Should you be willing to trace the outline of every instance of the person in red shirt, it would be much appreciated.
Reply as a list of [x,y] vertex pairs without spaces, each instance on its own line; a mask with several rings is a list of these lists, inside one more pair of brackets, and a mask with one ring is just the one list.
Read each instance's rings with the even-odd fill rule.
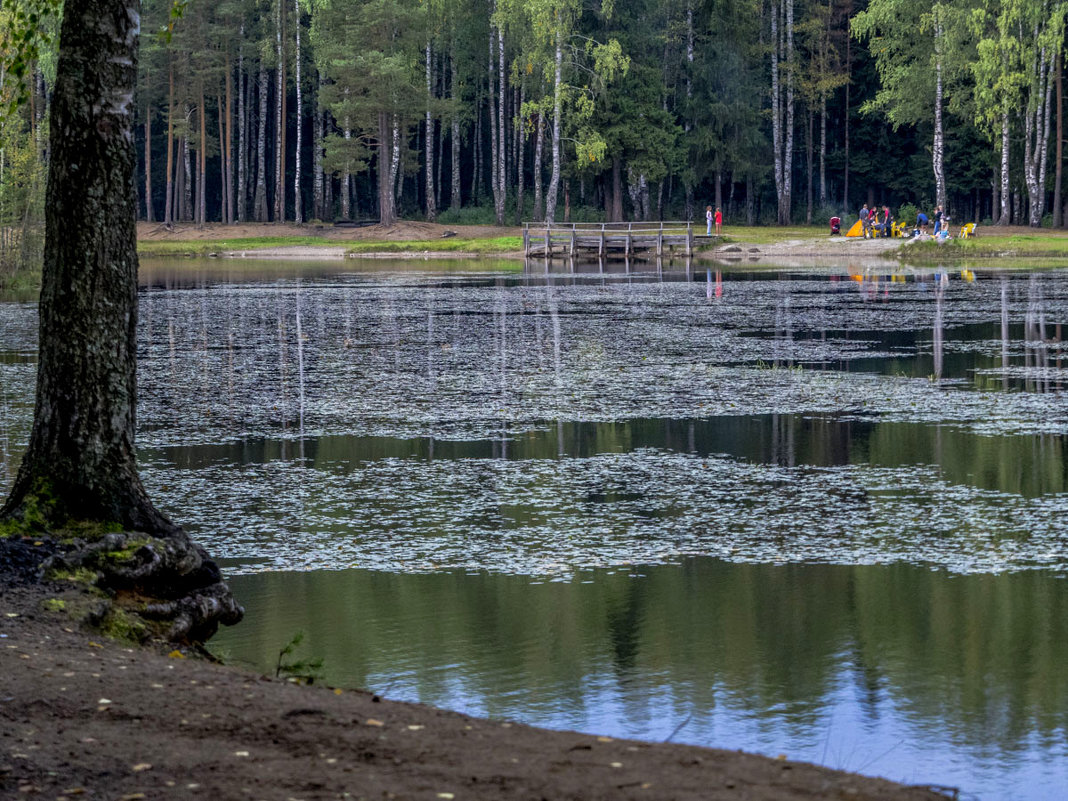
[[722,219],[722,214],[721,209],[717,207],[715,211],[714,219],[715,223],[716,234],[717,236],[721,235]]

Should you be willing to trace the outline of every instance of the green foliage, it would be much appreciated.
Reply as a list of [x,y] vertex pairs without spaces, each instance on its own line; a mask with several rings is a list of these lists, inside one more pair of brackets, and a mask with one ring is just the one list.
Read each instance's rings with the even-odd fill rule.
[[304,635],[303,631],[298,631],[279,652],[276,665],[275,678],[284,677],[288,680],[311,685],[317,680],[322,678],[323,658],[304,658],[288,660],[294,653],[303,641]]
[[916,206],[910,203],[906,203],[899,207],[896,217],[897,222],[904,222],[910,226],[916,222],[919,210]]

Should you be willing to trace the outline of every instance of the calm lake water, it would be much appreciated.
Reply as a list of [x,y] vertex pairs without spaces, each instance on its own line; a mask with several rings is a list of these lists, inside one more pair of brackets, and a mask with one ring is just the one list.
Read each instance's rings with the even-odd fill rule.
[[[295,632],[306,632],[300,654],[323,657],[326,681],[461,710],[552,727],[758,751],[920,783],[960,786],[965,798],[1061,798],[1068,786],[1068,447],[1068,272],[903,271],[891,277],[839,269],[769,272],[705,269],[544,271],[478,262],[331,264],[184,261],[142,266],[139,443],[144,480],[155,498],[221,560],[248,612],[247,621],[213,640],[217,650],[268,671]],[[0,302],[0,492],[10,483],[31,422],[36,320],[32,302]]]

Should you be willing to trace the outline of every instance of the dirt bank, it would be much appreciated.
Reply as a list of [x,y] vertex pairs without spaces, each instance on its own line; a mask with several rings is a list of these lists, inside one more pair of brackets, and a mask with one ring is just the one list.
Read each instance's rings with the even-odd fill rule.
[[463,238],[491,238],[522,235],[522,229],[517,227],[477,226],[466,225],[452,226],[426,222],[401,220],[391,226],[373,225],[358,227],[342,227],[312,223],[299,226],[294,224],[248,223],[229,225],[209,223],[199,228],[190,223],[177,224],[169,228],[157,223],[138,222],[138,240],[143,241],[184,241],[191,242],[261,237],[321,237],[324,245],[365,241],[418,241],[442,239],[450,233]]
[[298,686],[156,647],[131,647],[78,628],[53,599],[58,595],[71,601],[72,588],[28,582],[40,548],[30,542],[0,541],[0,795],[5,798],[92,799],[323,799],[346,798],[450,799],[928,799],[946,798],[930,788],[913,788],[818,767],[735,752],[617,740],[474,718],[419,705],[391,702],[365,692]]

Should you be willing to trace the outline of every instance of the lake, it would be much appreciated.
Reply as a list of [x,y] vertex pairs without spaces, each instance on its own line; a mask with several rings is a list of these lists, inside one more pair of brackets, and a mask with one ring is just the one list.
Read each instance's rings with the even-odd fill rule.
[[[158,503],[218,557],[249,614],[212,642],[229,659],[272,672],[280,650],[299,630],[306,633],[297,655],[323,657],[324,680],[477,714],[603,734],[752,750],[918,783],[959,786],[964,798],[1060,798],[1068,781],[1068,352],[1068,271],[902,269],[887,275],[847,268],[755,270],[741,266],[567,268],[471,262],[340,262],[313,264],[187,260],[142,265],[139,450],[144,482]],[[36,306],[23,300],[0,303],[0,491],[10,484],[29,431],[36,352]]]

